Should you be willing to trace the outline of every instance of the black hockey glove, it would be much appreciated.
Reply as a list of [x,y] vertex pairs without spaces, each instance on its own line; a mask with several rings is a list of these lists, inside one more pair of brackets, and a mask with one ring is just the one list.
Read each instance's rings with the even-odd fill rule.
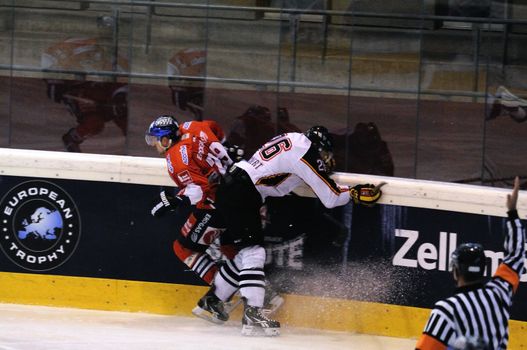
[[379,185],[375,186],[371,184],[360,184],[350,188],[349,192],[352,199],[355,204],[361,204],[367,206],[373,206],[379,200],[382,195],[381,187],[387,183],[381,182]]
[[168,211],[173,210],[177,207],[181,205],[190,205],[190,200],[185,196],[172,196],[168,194],[164,191],[161,191],[159,199],[154,206],[151,211],[152,216],[156,217],[160,217]]
[[230,145],[226,144],[228,145],[224,145],[229,156],[235,163],[240,161],[244,159],[245,152],[244,149],[237,145]]

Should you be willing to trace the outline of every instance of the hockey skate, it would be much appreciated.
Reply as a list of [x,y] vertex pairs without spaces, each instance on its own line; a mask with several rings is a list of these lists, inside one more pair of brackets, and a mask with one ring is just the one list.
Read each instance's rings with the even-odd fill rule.
[[222,324],[229,319],[229,314],[225,311],[224,307],[224,303],[214,294],[214,288],[212,288],[198,301],[198,305],[191,311],[195,316],[216,324]]
[[233,311],[235,309],[241,304],[242,304],[243,300],[238,290],[229,300],[224,302],[224,310],[226,314],[230,315]]
[[265,290],[264,306],[262,312],[268,317],[272,315],[282,306],[284,302],[284,298],[274,289],[268,281],[266,281]]
[[503,86],[500,86],[496,92],[496,96],[493,102],[491,107],[490,112],[486,120],[491,120],[496,118],[502,115],[508,115],[514,120],[519,123],[527,121],[527,100],[521,98],[513,94]]
[[503,86],[499,86],[496,92],[496,95],[499,99],[502,105],[509,108],[526,107],[527,107],[527,100],[521,98],[513,94]]
[[270,319],[262,312],[262,308],[251,306],[246,305],[245,308],[242,320],[242,329],[241,333],[245,336],[278,336],[280,333],[280,324],[278,321]]
[[[264,301],[264,306],[262,311],[267,317],[271,316],[282,306],[284,302],[284,298],[279,295],[275,290],[266,287],[266,293]],[[229,315],[240,305],[243,301],[238,290],[233,296],[230,300],[223,302],[224,308],[225,313]]]

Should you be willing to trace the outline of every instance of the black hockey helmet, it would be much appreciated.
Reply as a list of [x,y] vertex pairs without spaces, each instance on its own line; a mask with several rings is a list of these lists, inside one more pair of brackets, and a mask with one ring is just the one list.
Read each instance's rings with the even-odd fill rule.
[[327,128],[323,126],[317,125],[319,126],[313,126],[304,133],[307,137],[319,151],[333,152],[333,141],[331,136]]
[[483,278],[486,265],[486,258],[482,244],[474,243],[463,243],[457,247],[451,256],[451,267],[457,269],[460,275],[461,275],[468,281],[475,281]]
[[160,115],[151,123],[145,134],[145,140],[148,145],[153,146],[157,144],[164,137],[168,137],[170,140],[169,146],[163,147],[166,151],[173,143],[177,142],[180,136],[179,128],[179,124],[175,117],[168,115]]
[[326,172],[331,173],[335,166],[335,161],[333,155],[333,141],[331,135],[326,127],[318,125],[319,126],[314,126],[309,129],[304,133],[306,137],[310,140],[319,153],[321,158],[324,162],[326,166]]

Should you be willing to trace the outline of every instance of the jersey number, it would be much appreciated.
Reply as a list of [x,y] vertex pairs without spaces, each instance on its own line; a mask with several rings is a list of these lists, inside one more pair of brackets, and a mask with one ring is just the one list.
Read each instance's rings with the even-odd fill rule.
[[291,142],[289,138],[279,139],[280,140],[273,141],[265,145],[259,152],[260,156],[263,160],[267,161],[271,159],[280,153],[284,151],[288,151],[291,147]]

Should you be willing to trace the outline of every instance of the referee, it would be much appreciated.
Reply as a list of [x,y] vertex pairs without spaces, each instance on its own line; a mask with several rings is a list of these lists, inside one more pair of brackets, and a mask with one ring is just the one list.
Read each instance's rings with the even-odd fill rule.
[[483,248],[480,244],[472,243],[461,244],[452,254],[451,262],[453,277],[458,285],[455,295],[436,303],[423,332],[415,348],[419,350],[467,349],[482,350],[495,350],[507,348],[509,334],[508,323],[513,296],[519,284],[520,276],[524,267],[525,249],[526,238],[516,208],[519,189],[519,178],[515,177],[513,192],[508,195],[506,201],[508,218],[507,222],[508,232],[504,243],[505,257],[490,281],[484,282],[484,273],[486,262]]

